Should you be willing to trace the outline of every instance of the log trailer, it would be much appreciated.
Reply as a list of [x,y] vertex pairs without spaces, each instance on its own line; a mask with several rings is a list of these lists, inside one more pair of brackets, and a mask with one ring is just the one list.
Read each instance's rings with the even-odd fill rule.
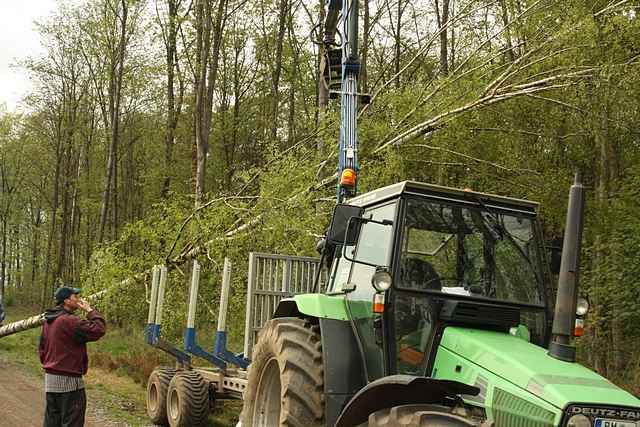
[[[149,415],[155,423],[176,426],[202,425],[214,400],[222,398],[243,398],[242,427],[466,426],[489,427],[640,427],[640,400],[576,362],[575,338],[589,305],[578,297],[578,275],[584,196],[579,174],[571,187],[555,310],[548,304],[551,277],[538,215],[538,204],[530,201],[409,181],[405,181],[357,196],[357,135],[358,73],[357,34],[358,2],[354,0],[329,1],[326,29],[325,90],[335,88],[331,76],[341,76],[342,117],[336,205],[319,260],[251,253],[250,260],[244,355],[234,355],[219,344],[211,354],[197,346],[193,330],[197,283],[194,269],[184,350],[178,350],[160,339],[163,273],[156,274],[146,340],[176,357],[177,368],[160,368],[150,375],[147,398]],[[203,358],[214,366],[208,369],[191,367],[191,355]],[[333,49],[338,21],[344,24],[340,49]],[[226,312],[224,286],[220,315]]]

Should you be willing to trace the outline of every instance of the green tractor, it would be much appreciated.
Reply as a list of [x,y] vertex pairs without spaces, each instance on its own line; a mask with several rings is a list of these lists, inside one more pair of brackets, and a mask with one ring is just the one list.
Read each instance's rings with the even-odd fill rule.
[[582,317],[588,307],[576,297],[582,221],[582,186],[577,179],[571,190],[555,314],[548,302],[551,275],[537,214],[538,205],[533,202],[413,182],[403,182],[366,193],[336,206],[322,252],[321,262],[329,272],[327,291],[283,299],[261,332],[252,356],[241,421],[243,427],[397,426],[640,427],[640,400],[576,362],[572,343],[577,309]]
[[[584,193],[579,178],[571,189],[555,309],[548,303],[552,280],[535,202],[412,182],[402,182],[357,196],[358,154],[357,103],[370,101],[369,95],[358,93],[358,2],[354,0],[328,0],[324,29],[319,100],[328,100],[333,95],[341,98],[341,124],[337,174],[337,204],[322,249],[321,263],[328,271],[327,289],[321,293],[302,294],[281,300],[261,331],[251,355],[241,420],[242,427],[380,427],[421,426],[540,427],[640,427],[640,400],[577,363],[572,342],[588,308],[585,301],[578,301],[578,274]],[[280,294],[271,288],[262,293],[273,302]],[[259,306],[261,317],[272,306],[266,303]],[[315,290],[320,290],[320,274],[316,278]],[[255,326],[248,316],[248,333]],[[246,312],[252,313],[251,297]]]

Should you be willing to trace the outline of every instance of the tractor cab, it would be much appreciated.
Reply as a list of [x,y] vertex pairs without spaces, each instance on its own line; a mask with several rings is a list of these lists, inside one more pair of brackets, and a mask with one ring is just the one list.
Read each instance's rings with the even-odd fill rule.
[[431,376],[437,348],[444,329],[453,325],[522,335],[530,342],[544,346],[548,337],[548,328],[545,289],[549,280],[542,237],[537,220],[537,204],[533,202],[407,181],[379,189],[350,200],[347,205],[337,205],[328,236],[328,246],[335,245],[330,271],[329,294],[343,294],[360,343],[368,382],[394,373]]

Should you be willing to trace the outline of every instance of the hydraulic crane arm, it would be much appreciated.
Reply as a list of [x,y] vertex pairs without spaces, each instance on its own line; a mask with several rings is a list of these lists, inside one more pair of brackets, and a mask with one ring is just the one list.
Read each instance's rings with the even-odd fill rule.
[[359,168],[357,157],[357,133],[358,77],[360,66],[358,55],[358,0],[330,0],[325,23],[324,48],[328,52],[335,43],[335,37],[339,21],[343,23],[341,54],[341,119],[338,170],[337,203],[341,203],[345,197],[355,196],[357,192],[357,175]]

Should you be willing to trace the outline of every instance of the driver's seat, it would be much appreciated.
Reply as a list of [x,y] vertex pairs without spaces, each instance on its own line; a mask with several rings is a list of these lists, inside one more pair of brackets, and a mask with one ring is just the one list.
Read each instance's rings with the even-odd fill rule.
[[442,286],[440,278],[432,265],[423,259],[410,257],[405,257],[401,264],[401,269],[400,273],[402,286],[409,288],[421,290],[441,290]]

